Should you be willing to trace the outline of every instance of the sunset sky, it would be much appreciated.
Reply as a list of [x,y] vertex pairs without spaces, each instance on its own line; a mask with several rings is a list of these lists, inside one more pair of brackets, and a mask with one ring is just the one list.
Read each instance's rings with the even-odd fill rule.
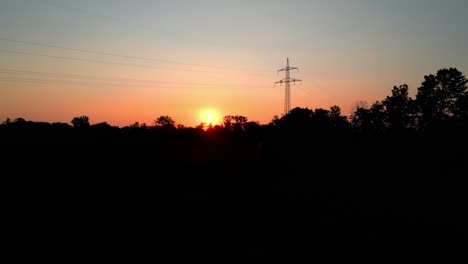
[[424,76],[446,67],[455,67],[466,75],[468,70],[468,0],[321,0],[287,1],[265,0],[233,1],[211,0],[160,1],[148,0],[0,0],[0,119],[23,117],[28,120],[51,122],[70,122],[74,116],[88,115],[91,123],[106,122],[112,125],[123,126],[138,122],[151,124],[159,115],[170,115],[179,125],[196,126],[210,113],[221,117],[227,115],[243,115],[253,122],[268,123],[275,116],[283,113],[284,87],[274,86],[275,82],[285,77],[275,71],[285,66],[288,56],[292,66],[299,67],[299,72],[292,73],[292,77],[304,80],[302,85],[292,86],[292,107],[327,108],[337,104],[347,116],[357,101],[366,101],[370,104],[387,96],[394,85],[409,84],[410,94],[414,95]]

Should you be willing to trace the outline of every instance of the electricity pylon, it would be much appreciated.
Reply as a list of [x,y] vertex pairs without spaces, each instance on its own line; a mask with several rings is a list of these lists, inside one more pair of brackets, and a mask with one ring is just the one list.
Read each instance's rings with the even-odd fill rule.
[[289,64],[289,58],[287,58],[287,62],[286,67],[279,70],[276,72],[285,71],[286,77],[283,79],[276,82],[275,81],[275,85],[279,83],[281,87],[281,83],[285,83],[285,92],[284,111],[284,115],[286,115],[290,112],[291,108],[290,82],[291,84],[291,82],[295,84],[295,82],[302,82],[302,80],[293,78],[290,77],[290,70],[298,70],[298,68],[296,67],[290,67]]

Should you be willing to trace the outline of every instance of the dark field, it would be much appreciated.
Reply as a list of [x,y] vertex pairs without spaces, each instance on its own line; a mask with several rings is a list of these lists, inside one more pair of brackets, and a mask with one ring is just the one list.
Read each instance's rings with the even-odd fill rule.
[[313,254],[352,246],[363,241],[384,245],[414,246],[428,245],[435,246],[453,242],[463,246],[468,235],[466,207],[468,199],[465,180],[467,168],[467,141],[457,136],[450,137],[413,135],[364,137],[352,134],[338,136],[330,134],[266,134],[254,139],[244,136],[226,136],[221,129],[171,137],[159,132],[130,135],[118,130],[86,132],[67,129],[60,132],[38,129],[11,132],[4,130],[1,144],[2,168],[1,184],[3,223],[1,229],[9,259],[29,263],[41,258],[73,263],[124,261],[133,263],[159,260],[166,256],[172,259],[244,259],[257,256],[270,258],[300,256],[308,258]]

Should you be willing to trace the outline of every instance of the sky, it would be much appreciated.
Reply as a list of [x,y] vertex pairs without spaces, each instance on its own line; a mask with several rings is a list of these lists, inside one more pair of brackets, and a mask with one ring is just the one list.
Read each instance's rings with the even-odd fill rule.
[[410,96],[414,96],[425,75],[436,73],[438,69],[455,67],[466,75],[468,68],[468,0],[307,0],[303,1],[249,0],[224,1],[220,0],[163,0],[0,0],[0,121],[21,117],[27,120],[49,122],[70,122],[74,116],[87,115],[92,124],[102,122],[121,127],[137,122],[151,124],[160,115],[170,115],[179,125],[192,126],[207,121],[205,116],[210,114],[218,120],[226,115],[241,115],[265,125],[284,112],[284,86],[274,86],[275,82],[285,77],[276,71],[284,67],[289,56],[291,66],[299,67],[299,72],[291,72],[292,77],[302,80],[302,84],[291,85],[291,107],[326,108],[336,104],[341,107],[343,114],[349,115],[357,101],[366,101],[370,104],[387,96],[394,85],[409,84]]

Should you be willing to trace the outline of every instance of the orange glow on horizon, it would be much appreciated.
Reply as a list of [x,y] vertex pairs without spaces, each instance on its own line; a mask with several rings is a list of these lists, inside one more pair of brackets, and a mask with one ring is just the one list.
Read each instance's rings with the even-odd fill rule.
[[220,125],[221,123],[221,116],[219,113],[219,112],[214,109],[210,108],[207,108],[200,111],[199,116],[200,123],[204,123],[207,125],[211,124],[214,125]]

